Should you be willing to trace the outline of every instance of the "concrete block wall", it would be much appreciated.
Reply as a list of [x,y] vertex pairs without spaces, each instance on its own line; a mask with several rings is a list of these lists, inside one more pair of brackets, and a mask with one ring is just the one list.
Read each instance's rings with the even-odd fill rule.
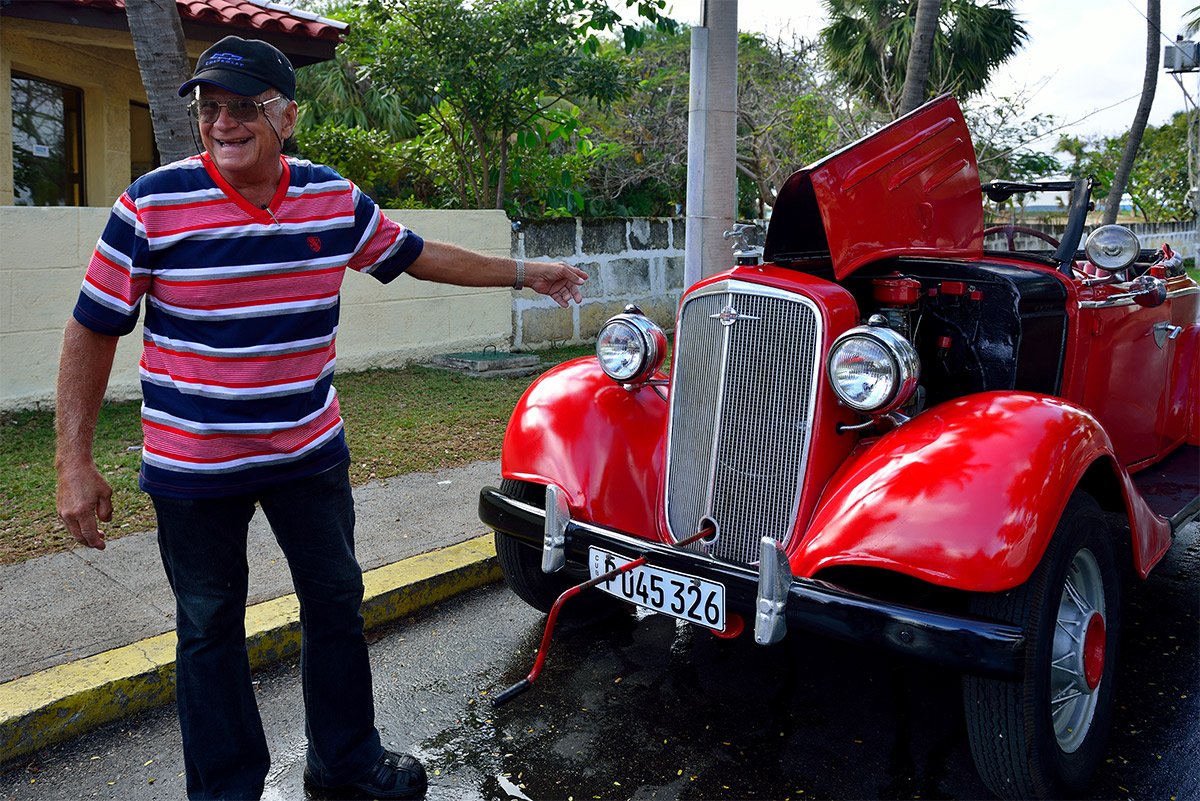
[[[1197,232],[1197,221],[1189,222],[1157,223],[1139,223],[1126,226],[1137,235],[1144,249],[1158,249],[1165,243],[1170,244],[1172,249],[1182,254],[1185,259],[1194,257],[1200,265],[1200,236]],[[1035,237],[1019,233],[1014,240],[1017,249],[1050,249],[1049,244]],[[1058,239],[1062,234],[1062,226],[1040,224],[1031,226]],[[1003,248],[1004,236],[999,235],[988,238],[989,245]],[[1088,226],[1079,245],[1081,249],[1087,236],[1096,226]]]
[[583,303],[564,310],[547,298],[527,292],[515,293],[512,312],[513,350],[540,350],[556,345],[593,342],[603,322],[632,302],[667,331],[674,328],[676,310],[683,290],[685,222],[681,219],[636,219],[594,220],[572,219],[524,222],[513,228],[513,253],[530,260],[561,260],[585,270],[590,277],[582,289]]
[[1200,267],[1200,235],[1197,231],[1197,220],[1187,222],[1165,223],[1145,223],[1129,226],[1138,237],[1144,249],[1158,249],[1166,242],[1174,250],[1182,254],[1185,259],[1192,258],[1196,260],[1196,265]]
[[[63,329],[77,297],[87,263],[108,215],[108,208],[30,208],[0,207],[0,409],[27,408],[52,404]],[[352,273],[344,278],[338,342],[338,370],[397,366],[440,353],[509,346],[512,326],[512,290],[449,287],[402,276],[385,287],[368,276]],[[503,211],[447,211],[405,210],[385,212],[428,239],[446,241],[493,255],[509,256],[511,249],[511,225]],[[107,395],[111,400],[139,397],[138,363],[142,340],[140,327],[120,341]]]

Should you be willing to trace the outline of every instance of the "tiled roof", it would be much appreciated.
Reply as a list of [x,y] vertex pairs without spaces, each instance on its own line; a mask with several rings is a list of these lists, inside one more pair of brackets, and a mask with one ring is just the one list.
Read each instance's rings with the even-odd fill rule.
[[[340,41],[347,24],[319,16],[310,12],[266,0],[176,0],[182,22],[192,21],[203,24],[224,25],[267,32],[298,35],[335,41]],[[106,7],[124,12],[125,0],[70,0],[71,4],[101,9]]]
[[[296,66],[333,58],[335,46],[344,38],[346,23],[326,18],[310,12],[267,0],[176,0],[185,37],[203,42],[214,42],[226,34],[237,34],[270,41],[290,56]],[[125,26],[125,0],[0,0],[0,15],[107,28]],[[75,13],[63,13],[66,8],[75,9]]]
[[[264,31],[276,31],[287,34],[297,34],[335,41],[341,40],[346,23],[325,18],[313,13],[266,0],[176,0],[181,16],[200,22],[234,25]],[[123,7],[124,0],[114,0]]]

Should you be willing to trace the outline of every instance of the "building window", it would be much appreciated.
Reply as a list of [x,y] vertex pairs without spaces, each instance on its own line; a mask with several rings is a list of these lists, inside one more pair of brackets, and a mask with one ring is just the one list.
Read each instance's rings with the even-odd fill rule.
[[82,121],[82,92],[78,89],[13,72],[11,82],[13,133],[14,206],[81,206],[85,204],[83,176]]
[[130,103],[130,183],[161,165],[161,160],[154,135],[150,106],[140,103]]

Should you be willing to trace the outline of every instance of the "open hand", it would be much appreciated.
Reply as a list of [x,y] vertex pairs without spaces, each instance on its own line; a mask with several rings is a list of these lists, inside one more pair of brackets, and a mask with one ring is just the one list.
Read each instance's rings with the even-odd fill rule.
[[577,303],[582,303],[581,286],[586,282],[588,275],[585,271],[562,262],[532,262],[525,265],[526,285],[535,291],[551,298],[563,308],[567,308],[572,300]]

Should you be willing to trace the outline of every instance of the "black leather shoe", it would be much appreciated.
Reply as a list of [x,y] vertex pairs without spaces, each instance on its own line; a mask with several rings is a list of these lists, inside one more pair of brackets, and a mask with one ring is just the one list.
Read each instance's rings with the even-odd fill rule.
[[385,751],[370,771],[356,782],[337,787],[323,786],[313,780],[307,768],[304,774],[305,783],[331,797],[343,799],[422,799],[427,791],[427,778],[425,770],[419,761],[411,755]]

